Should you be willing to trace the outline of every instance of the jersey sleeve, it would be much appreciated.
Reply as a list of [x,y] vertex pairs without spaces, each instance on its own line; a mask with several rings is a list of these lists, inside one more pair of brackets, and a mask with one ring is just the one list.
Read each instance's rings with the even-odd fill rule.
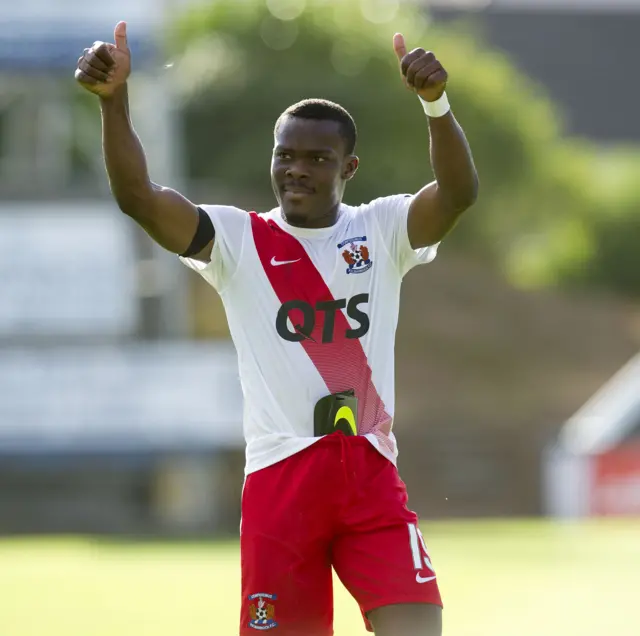
[[184,264],[197,272],[221,294],[233,278],[242,257],[246,228],[249,221],[249,214],[245,211],[231,206],[211,205],[199,205],[210,217],[215,231],[215,235],[210,263],[206,263],[190,258],[179,257]]
[[381,239],[402,278],[416,265],[429,263],[435,259],[439,244],[413,250],[409,240],[407,223],[409,209],[413,199],[413,195],[394,195],[377,199],[368,204],[370,208],[369,212],[373,217],[378,227]]

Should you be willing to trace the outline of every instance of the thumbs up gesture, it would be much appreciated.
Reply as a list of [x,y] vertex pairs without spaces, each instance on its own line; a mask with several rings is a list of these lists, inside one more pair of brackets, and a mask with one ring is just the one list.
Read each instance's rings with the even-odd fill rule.
[[445,90],[448,79],[448,74],[432,52],[428,52],[421,48],[417,48],[408,53],[406,47],[404,38],[402,34],[396,33],[393,39],[393,46],[400,65],[400,69],[404,82],[408,89],[415,93],[428,102],[433,102],[440,98]]
[[127,81],[131,70],[131,55],[127,44],[126,23],[120,22],[115,27],[114,36],[115,44],[100,42],[95,42],[91,48],[85,49],[83,55],[78,59],[75,78],[85,89],[103,98],[109,98],[115,91]]

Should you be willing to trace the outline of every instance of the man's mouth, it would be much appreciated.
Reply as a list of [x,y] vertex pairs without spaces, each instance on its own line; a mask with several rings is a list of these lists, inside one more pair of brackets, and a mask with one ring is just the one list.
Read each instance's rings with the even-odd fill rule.
[[312,188],[307,187],[300,184],[285,184],[283,188],[285,193],[296,194],[311,194],[314,192]]

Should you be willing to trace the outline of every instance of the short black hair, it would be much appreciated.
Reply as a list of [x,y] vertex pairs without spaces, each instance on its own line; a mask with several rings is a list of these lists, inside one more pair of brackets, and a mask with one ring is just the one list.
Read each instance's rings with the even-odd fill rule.
[[274,133],[277,133],[282,120],[286,116],[304,119],[336,121],[340,127],[340,133],[345,142],[346,154],[352,154],[355,149],[357,138],[357,131],[354,119],[346,109],[338,104],[325,99],[312,98],[303,100],[290,106],[281,114],[276,123]]

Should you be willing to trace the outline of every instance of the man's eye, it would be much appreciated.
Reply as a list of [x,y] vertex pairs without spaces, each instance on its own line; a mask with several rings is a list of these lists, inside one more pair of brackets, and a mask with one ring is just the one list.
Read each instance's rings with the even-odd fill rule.
[[328,161],[327,160],[326,157],[318,156],[316,156],[315,159],[315,161],[319,163]]
[[279,158],[284,159],[290,159],[290,154],[286,152],[281,151],[277,153],[276,152],[276,156]]

